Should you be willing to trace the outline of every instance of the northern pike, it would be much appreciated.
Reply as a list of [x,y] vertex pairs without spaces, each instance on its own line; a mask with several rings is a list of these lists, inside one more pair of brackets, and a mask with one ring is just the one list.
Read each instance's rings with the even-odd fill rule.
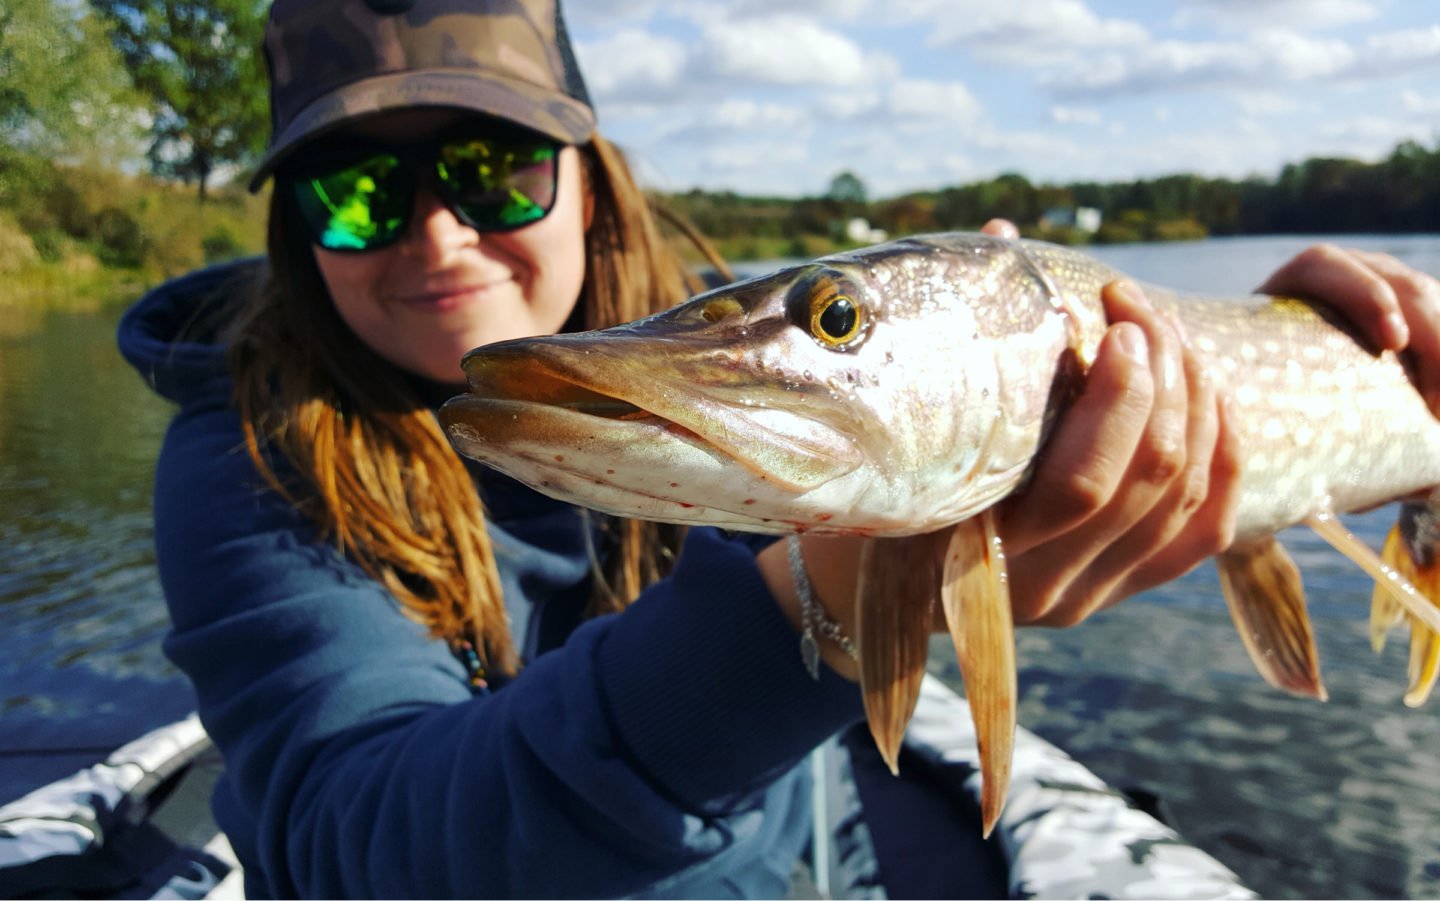
[[[966,234],[913,237],[827,257],[702,294],[661,314],[608,329],[503,342],[472,350],[463,361],[470,391],[446,403],[441,418],[454,447],[554,497],[621,516],[768,533],[836,533],[866,537],[855,599],[860,680],[871,731],[892,769],[923,675],[933,603],[941,603],[956,647],[981,746],[984,832],[997,821],[1008,782],[1016,709],[1014,633],[995,505],[1024,484],[1059,410],[1076,394],[1106,328],[1100,290],[1123,275],[1084,253],[1046,243]],[[1440,429],[1396,354],[1369,351],[1336,319],[1297,299],[1195,297],[1148,284],[1142,288],[1155,307],[1178,316],[1201,362],[1232,398],[1243,464],[1236,541],[1217,561],[1224,594],[1246,647],[1264,679],[1289,692],[1325,697],[1299,573],[1273,535],[1285,527],[1305,522],[1376,578],[1371,627],[1377,649],[1391,625],[1411,624],[1410,706],[1423,702],[1440,671],[1440,590],[1434,553],[1440,545]],[[1381,558],[1348,534],[1334,515],[1407,498]]]

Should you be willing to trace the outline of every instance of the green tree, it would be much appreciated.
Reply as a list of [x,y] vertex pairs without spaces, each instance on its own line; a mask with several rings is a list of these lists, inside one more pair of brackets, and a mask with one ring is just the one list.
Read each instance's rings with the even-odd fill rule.
[[1016,224],[1026,224],[1035,222],[1039,216],[1036,190],[1023,175],[1015,173],[1006,173],[978,185],[976,201],[980,222],[996,217],[1007,219]]
[[197,183],[201,201],[205,200],[207,182],[218,167],[252,161],[262,149],[267,129],[265,77],[260,48],[265,18],[263,0],[90,0],[110,27],[111,39],[124,60],[137,89],[147,98],[151,115],[149,159],[155,173]]
[[862,180],[852,172],[847,170],[836,175],[831,181],[825,197],[830,200],[845,204],[864,204],[866,200],[866,189]]
[[136,97],[132,93],[121,60],[105,39],[103,28],[85,6],[63,0],[5,0],[0,5],[0,146],[48,158],[92,156],[113,161],[135,151],[134,142],[138,134]]

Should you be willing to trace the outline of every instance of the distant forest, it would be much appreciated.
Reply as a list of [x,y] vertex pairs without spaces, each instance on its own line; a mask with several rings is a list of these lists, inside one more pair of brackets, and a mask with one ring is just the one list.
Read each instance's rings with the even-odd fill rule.
[[[1068,242],[1120,242],[1201,238],[1208,236],[1281,233],[1440,232],[1440,144],[1431,150],[1415,142],[1403,142],[1378,164],[1347,159],[1315,158],[1285,166],[1276,178],[1220,179],[1183,174],[1115,183],[1034,184],[1021,174],[1007,174],[975,183],[877,200],[867,199],[863,183],[852,172],[837,175],[824,196],[805,199],[749,197],[729,192],[692,191],[668,196],[667,201],[705,234],[724,243],[752,241],[761,255],[777,244],[805,252],[812,249],[806,235],[845,244],[844,223],[857,216],[893,236],[927,231],[976,228],[992,217],[1011,219],[1028,234]],[[1090,207],[1100,210],[1103,225],[1093,235],[1067,226],[1046,227],[1040,223],[1046,211]]]

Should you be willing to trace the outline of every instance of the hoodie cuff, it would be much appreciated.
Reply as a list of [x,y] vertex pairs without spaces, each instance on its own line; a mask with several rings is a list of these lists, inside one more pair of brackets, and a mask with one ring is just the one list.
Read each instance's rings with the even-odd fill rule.
[[646,772],[686,806],[710,814],[780,777],[826,738],[864,715],[859,687],[822,666],[820,680],[812,680],[802,664],[798,634],[783,615],[756,568],[753,548],[739,541],[727,541],[712,529],[693,529],[673,575],[652,588],[618,617],[596,649],[597,670],[619,738]]

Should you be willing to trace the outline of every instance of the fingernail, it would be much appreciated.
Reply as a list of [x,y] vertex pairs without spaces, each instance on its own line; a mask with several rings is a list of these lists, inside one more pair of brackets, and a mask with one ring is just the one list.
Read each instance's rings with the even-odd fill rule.
[[1115,289],[1123,299],[1136,305],[1149,309],[1153,308],[1150,301],[1135,282],[1129,279],[1121,279],[1115,284]]
[[1409,331],[1407,323],[1401,314],[1397,312],[1391,312],[1385,316],[1385,327],[1393,339],[1389,346],[1396,349],[1404,347],[1409,342]]
[[984,227],[985,232],[994,236],[1010,239],[1015,239],[1019,237],[1018,229],[1013,223],[1008,220],[996,218],[988,221]]
[[1142,363],[1148,364],[1148,342],[1142,329],[1132,323],[1122,322],[1113,326],[1117,342],[1126,355]]

